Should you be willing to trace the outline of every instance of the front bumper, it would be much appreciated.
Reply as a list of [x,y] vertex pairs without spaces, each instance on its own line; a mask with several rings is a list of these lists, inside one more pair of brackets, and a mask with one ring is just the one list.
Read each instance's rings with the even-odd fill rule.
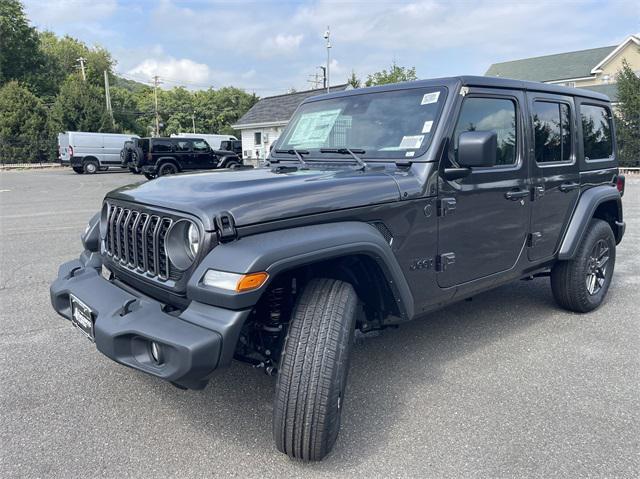
[[[227,365],[231,362],[240,330],[251,310],[234,311],[192,301],[187,308],[178,314],[170,314],[164,311],[163,304],[115,282],[105,279],[99,272],[102,263],[98,254],[85,252],[80,259],[63,264],[59,270],[58,277],[50,287],[52,306],[62,316],[70,321],[71,313],[69,294],[73,294],[83,302],[93,311],[95,320],[95,343],[98,350],[117,362],[153,375],[183,387],[199,390],[205,386],[216,368]],[[151,340],[161,345],[163,360],[158,365],[151,355]]]

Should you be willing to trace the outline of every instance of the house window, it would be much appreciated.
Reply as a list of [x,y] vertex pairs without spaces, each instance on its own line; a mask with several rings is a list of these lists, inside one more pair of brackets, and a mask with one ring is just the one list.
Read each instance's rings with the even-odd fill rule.
[[606,108],[599,106],[582,104],[580,108],[582,124],[584,151],[585,160],[609,159],[613,153],[611,115]]
[[536,101],[533,105],[533,113],[535,158],[538,163],[555,162],[563,162],[570,161],[571,153],[571,139],[569,106],[565,104],[545,101]]
[[261,132],[255,132],[254,135],[254,144],[257,145],[261,145],[262,143],[262,136]]

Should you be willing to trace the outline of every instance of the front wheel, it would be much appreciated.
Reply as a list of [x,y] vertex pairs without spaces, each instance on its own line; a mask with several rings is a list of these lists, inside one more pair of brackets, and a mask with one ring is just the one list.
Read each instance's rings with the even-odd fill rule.
[[606,295],[611,282],[615,263],[616,245],[612,229],[608,223],[599,219],[592,219],[574,259],[558,262],[551,271],[551,285],[553,294],[556,301],[561,307],[571,311],[583,313],[591,311],[600,306]]
[[83,167],[73,167],[73,171],[78,174],[83,174],[84,172],[84,171]]
[[293,458],[309,461],[319,461],[330,452],[337,438],[344,399],[350,352],[353,339],[358,299],[353,287],[348,283],[331,279],[314,279],[306,286],[293,312],[280,361],[273,414],[273,434],[278,449]]

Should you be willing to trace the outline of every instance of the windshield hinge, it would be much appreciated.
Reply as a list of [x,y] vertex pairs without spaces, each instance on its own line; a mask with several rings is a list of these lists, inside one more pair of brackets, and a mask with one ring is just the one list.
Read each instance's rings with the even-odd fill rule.
[[216,226],[218,231],[218,235],[220,242],[224,242],[234,240],[237,236],[237,232],[235,226],[235,222],[233,216],[228,212],[222,212],[215,218]]

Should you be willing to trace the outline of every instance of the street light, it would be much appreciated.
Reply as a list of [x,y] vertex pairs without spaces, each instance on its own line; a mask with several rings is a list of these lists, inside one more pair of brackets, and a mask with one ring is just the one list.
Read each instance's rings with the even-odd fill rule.
[[327,56],[326,73],[326,84],[327,94],[330,90],[330,51],[331,47],[330,38],[330,27],[327,25],[327,29],[324,34],[324,38],[326,41]]

